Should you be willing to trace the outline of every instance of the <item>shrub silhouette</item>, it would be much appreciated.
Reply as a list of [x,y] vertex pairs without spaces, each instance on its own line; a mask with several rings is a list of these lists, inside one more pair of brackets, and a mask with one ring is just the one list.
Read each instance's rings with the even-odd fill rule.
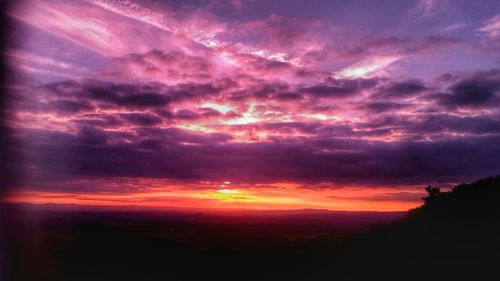
[[434,199],[435,198],[440,195],[440,188],[438,187],[428,186],[424,189],[428,192],[428,197],[423,197],[422,199],[426,202],[427,202]]

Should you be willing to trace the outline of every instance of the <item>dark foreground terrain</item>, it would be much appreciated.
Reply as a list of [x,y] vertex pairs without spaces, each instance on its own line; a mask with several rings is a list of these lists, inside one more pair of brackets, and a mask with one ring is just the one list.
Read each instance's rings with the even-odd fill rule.
[[335,212],[312,210],[288,211],[261,211],[237,213],[215,213],[209,214],[171,211],[138,211],[128,212],[118,209],[55,207],[47,206],[14,205],[3,207],[17,213],[16,219],[9,217],[8,250],[9,277],[15,280],[40,280],[42,276],[50,280],[202,280],[208,277],[227,280],[252,280],[294,278],[307,273],[316,266],[318,259],[335,252],[341,242],[351,235],[366,230],[369,225],[391,221],[402,217],[404,213],[344,212]]
[[12,205],[1,205],[1,268],[4,280],[468,280],[500,280],[500,176],[456,187],[450,192],[442,192],[431,186],[424,205],[406,214],[364,212],[360,213],[317,211],[313,210],[207,214],[173,211],[126,211],[114,209],[82,209],[69,206],[63,207]]

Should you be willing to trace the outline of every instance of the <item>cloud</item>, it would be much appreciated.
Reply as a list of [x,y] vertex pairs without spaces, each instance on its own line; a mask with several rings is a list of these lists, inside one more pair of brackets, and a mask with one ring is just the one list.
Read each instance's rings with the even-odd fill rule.
[[210,108],[202,108],[196,111],[195,111],[183,109],[176,112],[173,117],[178,119],[191,120],[206,120],[211,118],[215,118],[219,117],[221,118],[225,115],[218,111]]
[[398,55],[392,55],[390,56],[379,56],[369,57],[365,59],[338,71],[334,73],[334,77],[355,79],[358,78],[371,78],[376,76],[380,76],[386,68],[395,62],[402,58]]
[[411,56],[419,56],[426,52],[441,52],[463,45],[462,40],[455,38],[440,36],[429,36],[416,39],[411,39],[407,37],[375,37],[372,35],[367,35],[368,39],[361,40],[356,46],[345,50],[337,51],[337,56],[358,59],[358,61],[333,73],[334,77],[343,78],[371,78],[387,74],[386,70],[392,65]]
[[36,167],[38,176],[46,179],[63,175],[77,177],[88,176],[125,177],[143,177],[198,181],[199,180],[226,180],[253,183],[264,183],[289,181],[310,182],[330,182],[340,184],[386,185],[403,184],[423,184],[431,182],[440,182],[464,180],[493,173],[499,164],[500,152],[497,145],[500,137],[466,137],[443,141],[423,142],[407,142],[403,141],[390,143],[334,139],[325,140],[311,139],[300,142],[289,142],[284,139],[279,142],[245,143],[225,143],[227,137],[220,135],[206,135],[192,134],[176,129],[143,129],[136,135],[121,136],[108,131],[88,130],[76,135],[38,131],[29,134],[37,141],[21,152],[31,158],[30,164]]
[[[175,5],[156,5],[150,8],[145,5],[140,5],[130,1],[121,2],[119,1],[89,0],[88,2],[92,3],[106,10],[120,15],[174,34],[187,36],[191,40],[208,47],[212,47],[218,45],[218,41],[214,39],[217,34],[224,31],[224,25],[216,20],[211,13],[200,9],[190,9],[189,5],[175,7]],[[186,11],[183,13],[184,8]]]
[[164,32],[153,26],[130,20],[126,20],[121,16],[117,15],[91,4],[83,2],[56,1],[21,1],[7,13],[18,20],[53,35],[94,51],[102,55],[123,55],[132,52],[142,52],[156,46],[161,47],[174,46],[183,41],[170,33]]
[[465,76],[460,80],[453,84],[448,89],[449,93],[441,94],[436,96],[439,100],[441,104],[450,107],[495,107],[499,102],[498,92],[500,91],[500,75],[498,70],[491,70],[493,71],[475,73],[469,76]]
[[213,64],[209,59],[198,56],[191,56],[179,51],[164,52],[159,50],[151,50],[143,54],[132,53],[123,57],[119,57],[115,59],[120,65],[127,68],[121,72],[128,76],[132,75],[132,78],[137,78],[148,81],[159,81],[170,84],[191,82],[206,81],[212,78],[215,71]]
[[451,33],[456,31],[461,30],[469,26],[470,25],[464,22],[458,22],[444,27],[439,30],[438,32],[443,33]]
[[423,92],[427,87],[422,81],[418,80],[406,80],[404,81],[392,81],[388,83],[384,84],[377,88],[376,92],[372,96],[372,98],[379,99],[404,99],[413,97]]
[[[175,3],[165,3],[165,5],[157,5],[141,3],[140,5],[130,1],[123,2],[109,1],[87,1],[109,12],[128,18],[132,22],[139,22],[147,26],[153,27],[166,32],[165,40],[179,43],[177,45],[167,41],[163,46],[177,46],[181,50],[202,51],[206,48],[210,49],[223,60],[230,64],[235,57],[245,55],[270,61],[292,64],[297,66],[301,64],[301,55],[319,47],[314,45],[309,30],[309,26],[317,25],[317,21],[307,21],[295,18],[273,15],[266,20],[259,20],[230,24],[222,23],[217,17],[210,12],[206,5]],[[181,41],[183,36],[196,45]],[[284,50],[284,41],[287,40],[288,47]],[[246,38],[253,38],[248,42]],[[230,4],[240,3],[236,1]],[[246,35],[240,38],[241,34]],[[293,41],[292,45],[288,44]]]
[[300,94],[296,92],[283,92],[272,96],[276,99],[282,101],[290,101],[299,100],[303,99],[303,96]]
[[426,195],[421,192],[387,192],[383,193],[369,196],[340,196],[336,195],[332,196],[328,196],[331,198],[351,201],[354,200],[379,201],[384,201],[382,202],[391,201],[406,201],[413,202],[419,200]]
[[445,12],[450,9],[448,3],[450,2],[446,0],[436,1],[438,0],[418,0],[410,11],[410,15],[419,19],[423,20],[432,17],[436,16]]
[[139,126],[150,126],[157,125],[161,123],[162,119],[156,116],[151,114],[137,113],[128,113],[124,114],[119,115],[129,124]]
[[500,14],[486,21],[483,26],[477,29],[477,31],[484,33],[489,37],[493,39],[498,38],[500,37]]
[[10,62],[14,65],[24,65],[36,67],[51,68],[57,69],[61,71],[67,71],[79,73],[83,73],[88,72],[88,69],[82,66],[72,63],[55,59],[51,57],[49,57],[21,50],[12,49],[5,52],[6,57],[11,60],[15,60],[15,62]]
[[369,103],[365,103],[359,106],[358,108],[362,110],[365,110],[371,113],[380,113],[390,111],[397,111],[397,110],[406,108],[410,106],[409,104],[393,102],[371,102]]
[[[458,116],[451,114],[392,114],[400,110],[414,110],[419,105],[394,101],[402,97],[415,97],[430,88],[420,80],[367,80],[329,79],[319,85],[300,88],[284,83],[261,84],[247,89],[251,97],[259,96],[278,104],[259,105],[261,114],[272,111],[288,114],[289,101],[297,99],[312,102],[309,106],[322,106],[321,102],[315,103],[310,97],[357,97],[360,91],[375,91],[376,95],[369,95],[370,99],[360,98],[364,103],[354,103],[350,112],[378,113],[382,115],[357,115],[358,120],[331,123],[327,122],[332,109],[308,112],[306,107],[294,114],[298,121],[288,122],[281,120],[250,123],[217,125],[210,127],[210,122],[222,122],[234,114],[248,114],[249,107],[241,107],[240,101],[229,104],[225,103],[224,88],[199,84],[182,84],[171,86],[155,83],[118,84],[93,80],[69,81],[44,85],[34,89],[41,94],[27,96],[43,98],[49,106],[38,109],[45,115],[58,114],[65,117],[63,122],[68,128],[48,128],[35,129],[26,127],[19,131],[18,140],[32,140],[26,145],[15,148],[22,157],[16,164],[20,167],[31,164],[26,184],[50,182],[60,177],[64,178],[109,177],[154,178],[182,181],[223,180],[236,180],[247,183],[302,182],[354,185],[359,184],[372,186],[407,184],[426,184],[430,181],[447,182],[459,179],[465,180],[494,172],[500,153],[494,144],[499,141],[498,115]],[[458,74],[447,79],[448,89],[459,94],[470,85],[496,85],[497,71]],[[236,141],[241,132],[252,132],[258,141]],[[186,129],[182,122],[191,122],[196,126],[206,126],[211,130],[197,131]],[[27,114],[35,114],[22,102],[18,110]],[[136,103],[133,96],[155,94]],[[389,142],[382,139],[400,135]],[[324,114],[319,118],[308,118],[315,114]],[[216,110],[225,104],[224,111]],[[279,107],[282,102],[288,106]],[[262,139],[259,134],[268,136]]]
[[49,102],[47,105],[47,109],[46,110],[50,112],[54,112],[58,114],[69,115],[81,112],[94,111],[94,106],[89,102],[84,100],[82,101],[60,99]]
[[[287,83],[283,81],[268,81],[256,80],[243,83],[232,80],[217,80],[210,83],[188,83],[172,85],[157,83],[115,83],[96,80],[67,81],[47,84],[17,93],[19,97],[16,109],[19,113],[17,122],[23,126],[68,131],[74,131],[81,126],[93,126],[98,128],[131,131],[136,126],[176,127],[203,134],[218,132],[234,136],[232,141],[251,142],[278,140],[283,137],[294,138],[328,136],[332,133],[337,137],[356,137],[368,140],[398,140],[449,139],[454,133],[471,135],[480,134],[479,130],[464,130],[457,123],[470,124],[469,118],[476,117],[473,112],[468,113],[462,112],[460,118],[452,122],[440,117],[444,125],[435,130],[436,124],[428,121],[422,116],[431,116],[433,121],[443,108],[458,114],[456,110],[489,109],[493,117],[497,112],[495,105],[498,100],[498,71],[492,70],[487,72],[474,72],[443,76],[431,84],[415,79],[395,81],[388,79],[329,79],[308,85]],[[489,118],[484,112],[485,119],[476,121],[478,127]],[[34,123],[42,115],[47,117]],[[282,129],[275,124],[283,123]],[[300,128],[316,128],[306,130]]]
[[317,98],[342,98],[351,97],[362,92],[363,90],[372,88],[377,84],[377,80],[373,79],[342,79],[328,78],[324,83],[320,83],[309,87],[299,88],[299,92]]
[[406,136],[407,139],[419,141],[420,140],[454,139],[458,135],[478,136],[481,135],[499,135],[500,123],[498,120],[498,114],[494,114],[479,116],[473,116],[461,117],[453,114],[435,113],[429,113],[416,115],[402,115],[395,117],[390,110],[394,110],[390,104],[387,109],[383,105],[381,110],[375,106],[375,109],[368,108],[369,111],[380,110],[376,113],[383,113],[389,111],[389,114],[377,116],[367,120],[363,123],[358,125],[356,129],[373,130],[387,129],[391,132]]
[[[61,117],[61,127],[30,128],[25,121],[19,135],[20,140],[32,140],[29,145],[17,148],[38,170],[34,176],[45,179],[62,175],[70,175],[76,177],[147,177],[189,181],[238,179],[243,182],[262,183],[285,181],[324,182],[373,185],[418,184],[428,180],[445,181],[474,174],[490,172],[497,162],[491,158],[498,153],[492,143],[497,140],[499,127],[496,114],[482,117],[408,113],[417,110],[430,87],[420,80],[393,81],[386,79],[336,79],[330,78],[319,84],[303,87],[283,82],[252,84],[241,89],[246,92],[247,98],[233,100],[233,88],[239,83],[215,81],[211,84],[188,83],[171,86],[158,83],[113,83],[94,80],[68,81],[48,84],[32,89],[38,94],[26,93],[17,110],[25,116],[55,116],[51,124],[55,126]],[[459,96],[473,85],[474,92],[479,88],[497,87],[498,73],[494,70],[488,72],[466,73],[448,76],[444,87]],[[354,99],[351,108],[348,103],[337,108],[327,100],[315,101],[319,97]],[[344,121],[332,118],[346,109],[352,118]],[[259,122],[246,123],[225,121],[252,117]],[[473,161],[477,167],[468,172],[467,161]],[[34,112],[30,101],[42,103]],[[249,136],[241,141],[241,133]],[[413,98],[411,102],[402,102],[409,97]],[[296,121],[284,121],[285,116]],[[266,103],[256,103],[260,98]],[[296,106],[302,110],[293,112]],[[393,138],[389,143],[385,138]]]
[[345,87],[334,85],[315,85],[317,86],[313,86],[301,89],[302,92],[312,95],[316,97],[336,97],[349,96],[353,94],[358,92],[356,87]]
[[438,35],[433,35],[415,39],[407,37],[384,37],[368,40],[364,45],[364,52],[371,52],[377,54],[395,54],[404,55],[417,54],[428,51],[440,51],[450,49],[450,48],[459,46],[462,44],[462,40],[457,38]]
[[114,105],[135,108],[161,107],[166,105],[170,102],[171,98],[170,96],[154,91],[157,90],[146,85],[131,85],[107,83],[96,81],[90,81],[81,88],[88,98],[100,102],[108,103]]
[[100,107],[113,106],[120,108],[134,109],[163,108],[174,102],[181,102],[184,100],[194,100],[218,94],[224,87],[231,87],[231,84],[224,81],[214,81],[213,84],[186,83],[173,86],[157,83],[115,83],[97,80],[85,80],[81,82],[68,80],[61,82],[57,82],[43,85],[37,88],[37,93],[44,93],[48,94],[48,98],[55,99],[71,98],[81,100],[87,100]]
[[264,48],[269,50],[278,51],[285,49],[287,53],[296,56],[301,56],[310,51],[318,51],[324,46],[319,37],[325,34],[321,33],[323,25],[319,20],[309,19],[310,20],[274,14],[264,19],[259,19],[240,23],[233,27],[234,38],[239,41],[255,48],[260,49]]

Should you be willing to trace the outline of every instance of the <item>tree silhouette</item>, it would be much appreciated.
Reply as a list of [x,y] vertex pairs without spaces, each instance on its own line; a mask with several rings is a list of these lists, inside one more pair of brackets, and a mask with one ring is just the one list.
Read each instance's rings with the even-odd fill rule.
[[424,189],[427,191],[428,195],[427,197],[422,198],[425,202],[429,202],[431,200],[435,198],[441,194],[440,189],[439,187],[432,186],[428,186]]

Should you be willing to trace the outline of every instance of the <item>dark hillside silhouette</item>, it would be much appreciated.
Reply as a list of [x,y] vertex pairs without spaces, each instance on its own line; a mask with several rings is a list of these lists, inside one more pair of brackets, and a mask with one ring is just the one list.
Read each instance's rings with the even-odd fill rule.
[[438,187],[427,186],[428,197],[423,198],[425,204],[418,208],[409,211],[405,218],[392,224],[377,227],[371,231],[351,238],[346,244],[339,259],[343,265],[342,275],[345,279],[354,280],[493,280],[500,280],[500,272],[498,268],[500,261],[500,175],[477,181],[470,184],[459,184],[448,192],[441,192]]

